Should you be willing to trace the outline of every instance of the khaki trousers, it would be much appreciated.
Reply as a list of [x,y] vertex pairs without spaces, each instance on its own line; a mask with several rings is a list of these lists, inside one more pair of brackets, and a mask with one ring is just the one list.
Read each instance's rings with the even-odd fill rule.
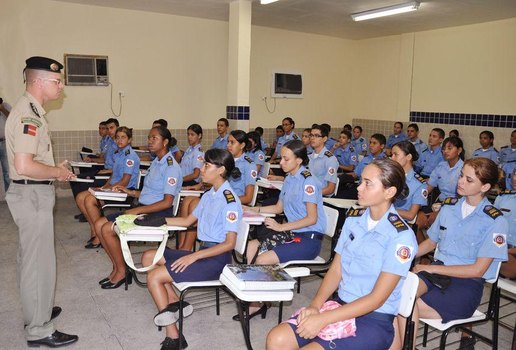
[[19,230],[18,273],[18,278],[24,322],[27,326],[25,331],[27,340],[37,340],[51,335],[55,331],[54,324],[50,321],[54,300],[56,280],[56,263],[54,237],[53,209],[55,204],[55,189],[53,185],[28,185],[11,183],[6,196],[9,209]]

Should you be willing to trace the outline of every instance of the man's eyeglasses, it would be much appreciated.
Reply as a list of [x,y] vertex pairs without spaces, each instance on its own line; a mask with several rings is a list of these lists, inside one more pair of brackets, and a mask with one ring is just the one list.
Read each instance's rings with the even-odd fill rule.
[[47,79],[42,79],[46,81],[51,81],[55,83],[57,85],[61,85],[65,83],[60,79],[56,79],[46,78]]

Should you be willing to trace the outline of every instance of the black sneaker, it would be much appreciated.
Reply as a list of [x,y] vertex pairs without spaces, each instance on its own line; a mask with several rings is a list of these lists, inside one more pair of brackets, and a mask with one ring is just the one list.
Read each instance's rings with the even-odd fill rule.
[[474,350],[474,344],[476,343],[476,339],[474,337],[470,337],[466,336],[467,337],[461,337],[459,348],[461,350]]
[[[176,302],[170,304],[164,309],[154,316],[154,321],[155,325],[159,327],[164,327],[176,323],[179,318],[179,306],[180,302]],[[183,317],[189,317],[193,312],[193,307],[187,302],[183,302]]]
[[173,339],[167,336],[164,340],[160,345],[162,345],[161,350],[178,350],[185,349],[189,346],[188,345],[184,336],[182,336],[182,340],[181,349],[179,347],[179,338]]

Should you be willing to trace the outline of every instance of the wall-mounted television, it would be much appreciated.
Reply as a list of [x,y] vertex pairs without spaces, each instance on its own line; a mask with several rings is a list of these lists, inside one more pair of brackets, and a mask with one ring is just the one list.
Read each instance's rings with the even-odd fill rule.
[[301,73],[283,72],[273,72],[271,96],[275,98],[303,98],[303,81]]

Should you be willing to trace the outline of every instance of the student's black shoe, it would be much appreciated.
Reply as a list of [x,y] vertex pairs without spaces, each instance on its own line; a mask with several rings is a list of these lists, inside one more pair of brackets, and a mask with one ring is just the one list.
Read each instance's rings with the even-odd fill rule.
[[76,219],[80,222],[87,222],[87,220],[85,216],[83,216],[85,215],[81,213],[81,214],[75,216]]
[[108,283],[106,282],[110,282],[110,281],[109,277],[107,277],[103,279],[98,282],[99,285],[102,285]]
[[461,350],[474,350],[474,344],[476,343],[476,339],[473,337],[465,336],[467,337],[461,337],[459,348]]
[[73,343],[78,341],[78,335],[71,335],[60,332],[56,330],[53,334],[47,337],[37,340],[27,341],[27,345],[30,347],[35,347],[46,346],[52,348],[66,346]]
[[[58,306],[54,306],[52,310],[51,316],[50,320],[52,320],[58,317],[62,311],[62,308]],[[26,326],[28,325],[24,325],[24,329]]]
[[101,243],[95,244],[92,242],[88,242],[84,247],[87,249],[97,249],[102,248],[102,244]]
[[[161,350],[180,350],[179,345],[179,338],[173,339],[169,337],[166,337],[162,343],[159,345],[162,345]],[[189,346],[188,345],[184,336],[182,336],[181,347],[181,349],[185,349]]]
[[[180,301],[170,304],[164,309],[154,316],[154,321],[155,325],[159,327],[167,326],[172,324],[176,322],[179,318],[179,307]],[[183,302],[183,317],[189,317],[193,312],[193,306],[187,302]]]
[[81,213],[74,215],[74,219],[78,219],[77,220],[82,216],[82,217],[85,216]]
[[132,284],[132,275],[131,273],[127,273],[126,276],[117,282],[113,283],[114,282],[109,281],[103,284],[101,284],[101,288],[104,289],[115,289],[121,286],[121,285],[125,285],[125,289],[127,290],[127,286],[131,284]]
[[[250,320],[256,316],[261,314],[261,318],[264,319],[266,318],[266,315],[268,308],[267,304],[263,304],[259,309],[249,315],[249,320]],[[240,318],[238,314],[236,315],[235,315],[231,318],[235,321],[240,321]]]

